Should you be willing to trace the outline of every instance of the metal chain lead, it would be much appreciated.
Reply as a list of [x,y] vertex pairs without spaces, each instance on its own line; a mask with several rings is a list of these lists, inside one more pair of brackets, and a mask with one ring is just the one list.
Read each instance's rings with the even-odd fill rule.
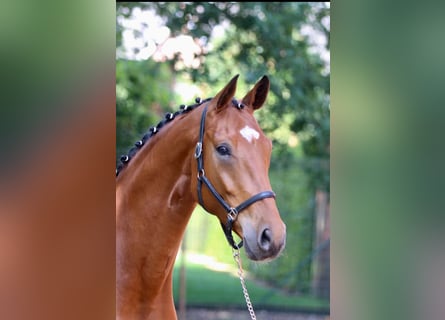
[[240,256],[239,248],[237,249],[232,248],[233,256],[238,266],[238,275],[242,286],[243,292],[248,310],[250,314],[252,320],[256,320],[256,316],[247,289],[244,279],[243,275],[243,271],[241,263]]

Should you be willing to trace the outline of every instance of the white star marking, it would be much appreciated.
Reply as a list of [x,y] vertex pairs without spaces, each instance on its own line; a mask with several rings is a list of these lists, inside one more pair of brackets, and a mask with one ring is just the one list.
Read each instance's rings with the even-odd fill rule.
[[255,130],[246,125],[243,129],[240,130],[240,134],[250,143],[251,143],[253,139],[259,139],[260,134]]

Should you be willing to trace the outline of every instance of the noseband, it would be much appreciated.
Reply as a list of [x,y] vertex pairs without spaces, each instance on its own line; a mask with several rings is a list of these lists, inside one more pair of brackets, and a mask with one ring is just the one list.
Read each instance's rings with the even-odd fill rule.
[[[201,206],[208,211],[204,205],[202,195],[202,186],[203,182],[207,186],[209,190],[226,211],[227,213],[227,224],[220,223],[222,227],[229,244],[235,249],[241,248],[243,244],[243,240],[237,245],[234,241],[232,234],[233,224],[237,218],[239,213],[257,201],[267,198],[275,198],[275,193],[272,191],[263,191],[251,197],[236,207],[231,207],[216,190],[208,179],[205,174],[203,162],[203,143],[205,126],[205,122],[207,110],[207,104],[203,110],[200,125],[199,140],[196,146],[194,157],[197,159],[197,165],[198,169],[197,178],[199,182],[197,186],[198,195],[198,199]],[[240,109],[241,104],[234,102],[234,103]]]

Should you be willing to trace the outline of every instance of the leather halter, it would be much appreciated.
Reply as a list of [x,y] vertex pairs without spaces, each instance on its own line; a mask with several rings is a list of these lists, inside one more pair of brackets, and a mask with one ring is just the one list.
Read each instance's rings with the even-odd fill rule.
[[198,169],[197,178],[199,182],[197,186],[199,204],[208,211],[204,205],[202,195],[202,184],[204,183],[212,194],[227,212],[227,223],[225,224],[221,223],[222,228],[229,243],[234,249],[238,249],[242,247],[243,241],[238,244],[235,243],[232,234],[233,224],[237,218],[239,213],[257,201],[267,198],[275,198],[275,193],[272,191],[263,191],[251,197],[236,207],[230,206],[218,192],[208,179],[205,174],[203,162],[203,145],[206,114],[208,105],[206,105],[203,110],[200,125],[199,140],[196,146],[194,155],[197,160],[197,165]]

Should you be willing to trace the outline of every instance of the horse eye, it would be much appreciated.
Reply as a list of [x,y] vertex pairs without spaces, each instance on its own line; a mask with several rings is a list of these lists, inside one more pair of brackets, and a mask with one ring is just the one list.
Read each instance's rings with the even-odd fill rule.
[[231,154],[230,151],[229,147],[225,145],[221,145],[216,148],[216,149],[219,154],[223,156],[229,156]]

